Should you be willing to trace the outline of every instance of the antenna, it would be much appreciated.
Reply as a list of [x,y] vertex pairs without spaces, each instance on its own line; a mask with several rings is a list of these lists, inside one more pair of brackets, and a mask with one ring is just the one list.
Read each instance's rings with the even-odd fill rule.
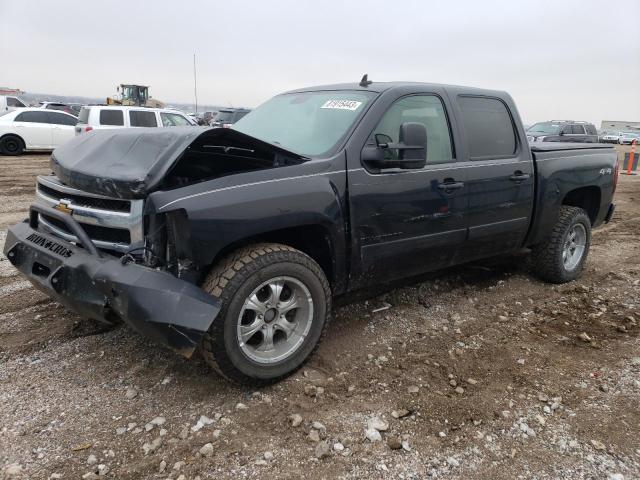
[[194,86],[195,106],[195,112],[197,115],[198,111],[197,88],[196,64],[196,55],[194,52],[193,56],[193,60],[194,78]]
[[372,81],[368,80],[368,74],[364,74],[359,84],[362,87],[366,87],[372,83],[373,83]]

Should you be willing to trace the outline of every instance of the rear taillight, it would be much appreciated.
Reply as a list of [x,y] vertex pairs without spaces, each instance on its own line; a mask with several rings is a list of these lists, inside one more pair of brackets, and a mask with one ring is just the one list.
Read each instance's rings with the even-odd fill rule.
[[618,183],[620,166],[618,161],[616,161],[616,166],[615,164],[614,172],[613,177],[614,175],[613,182],[613,189],[612,196],[614,192],[615,193],[617,186]]
[[83,131],[88,132],[93,130],[93,127],[89,126],[88,126],[83,129],[85,130]]

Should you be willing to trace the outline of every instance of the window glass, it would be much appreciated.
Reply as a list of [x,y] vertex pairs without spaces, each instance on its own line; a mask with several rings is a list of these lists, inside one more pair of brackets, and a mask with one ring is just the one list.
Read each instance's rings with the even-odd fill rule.
[[557,123],[547,122],[541,122],[535,124],[528,129],[526,133],[533,134],[556,135],[560,133],[560,127]]
[[506,106],[503,102],[497,99],[478,97],[460,96],[458,100],[462,113],[462,120],[467,137],[470,158],[501,157],[514,155],[517,147],[516,137],[512,121]]
[[14,97],[7,97],[7,106],[12,107],[25,107],[26,105],[18,99]]
[[43,111],[29,111],[18,114],[14,121],[18,122],[41,123],[47,124],[49,121],[46,111],[42,110]]
[[129,113],[130,122],[130,126],[135,127],[157,127],[157,124],[155,112],[151,111],[142,111],[130,110]]
[[574,124],[573,126],[572,124],[572,133],[575,134],[584,134],[585,132],[584,127],[581,125]]
[[594,125],[588,124],[590,125],[586,125],[585,129],[586,129],[587,134],[592,135],[597,135],[597,131]]
[[49,118],[49,123],[60,125],[66,125],[75,126],[77,122],[77,119],[65,114],[53,112],[47,112],[48,120]]
[[[345,91],[318,91],[291,93],[276,96],[253,110],[234,125],[234,129],[269,143],[283,147],[304,156],[322,156],[336,148],[368,106],[368,102],[376,96],[373,92],[344,90]],[[220,112],[215,120],[219,121]]]
[[[123,110],[117,110],[105,109],[100,111],[100,125],[122,126],[124,125]],[[88,108],[86,111],[88,112]]]
[[[450,133],[444,107],[440,99],[432,95],[417,95],[402,98],[394,103],[387,111],[374,131],[374,136],[383,135],[390,138],[389,143],[398,143],[401,124],[409,122],[423,123],[427,132],[427,164],[442,163],[452,161],[453,157]],[[386,158],[391,159],[399,159],[399,152],[395,150],[385,152]]]
[[160,114],[163,126],[165,127],[176,126],[187,126],[191,125],[189,121],[183,116],[179,114],[171,113],[167,113],[161,112]]
[[82,108],[79,113],[78,118],[78,123],[86,124],[88,121],[90,110],[89,108]]
[[213,117],[213,121],[223,123],[228,123],[232,120],[234,113],[233,111],[220,111]]
[[242,118],[250,112],[244,111],[238,111],[240,112],[235,112],[234,117],[234,122],[236,122],[240,120]]

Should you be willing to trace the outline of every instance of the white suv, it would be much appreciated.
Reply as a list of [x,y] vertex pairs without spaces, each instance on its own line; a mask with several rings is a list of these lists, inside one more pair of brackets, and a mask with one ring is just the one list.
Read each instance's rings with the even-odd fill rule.
[[78,122],[75,129],[76,135],[93,130],[138,127],[160,127],[183,126],[191,126],[195,124],[188,116],[177,110],[152,108],[129,106],[111,106],[92,105],[82,107],[78,117]]

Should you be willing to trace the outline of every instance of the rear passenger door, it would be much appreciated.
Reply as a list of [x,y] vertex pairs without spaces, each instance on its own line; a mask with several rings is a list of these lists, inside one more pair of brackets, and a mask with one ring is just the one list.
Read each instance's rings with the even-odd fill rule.
[[506,252],[520,247],[526,234],[531,216],[534,199],[534,171],[530,150],[519,141],[519,136],[514,117],[515,112],[501,99],[483,96],[457,95],[456,102],[465,140],[464,158],[460,159],[466,171],[466,190],[468,197],[467,223],[469,228],[468,244],[456,253],[456,263]]
[[52,148],[53,142],[52,125],[49,123],[48,112],[44,109],[36,111],[34,110],[19,113],[14,120],[13,123],[17,134],[21,136],[25,142],[26,148],[45,149]]
[[572,132],[572,141],[574,142],[583,143],[587,140],[584,126],[580,124],[574,124],[571,126]]

